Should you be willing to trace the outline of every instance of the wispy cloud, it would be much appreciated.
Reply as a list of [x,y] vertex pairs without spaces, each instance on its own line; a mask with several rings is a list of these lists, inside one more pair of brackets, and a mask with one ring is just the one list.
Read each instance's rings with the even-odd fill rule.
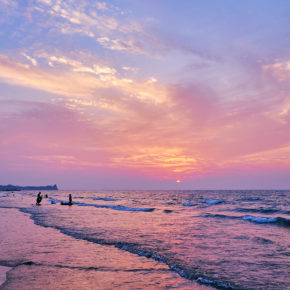
[[138,32],[144,34],[142,27],[137,23],[130,20],[130,22],[126,23],[127,19],[121,16],[125,13],[118,8],[103,2],[97,2],[94,4],[90,4],[86,1],[71,1],[68,3],[56,0],[45,1],[39,0],[38,2],[41,7],[35,7],[45,15],[48,15],[53,18],[53,25],[60,33],[69,34],[78,34],[87,36],[94,39],[105,48],[113,50],[123,50],[141,53],[145,53],[141,46],[134,38],[134,33]]
[[136,53],[145,53],[145,51],[142,44],[131,40],[109,39],[111,38],[105,37],[99,37],[101,38],[97,38],[97,40],[102,46],[111,50],[118,50],[122,51],[125,50],[129,50]]
[[23,54],[23,55],[26,59],[32,63],[32,65],[37,66],[38,65],[37,60],[24,53]]
[[140,19],[132,17],[132,12],[126,11],[105,2],[96,2],[72,0],[68,2],[57,0],[35,0],[26,4],[19,8],[16,2],[2,0],[2,6],[9,7],[11,16],[16,15],[19,17],[19,13],[24,9],[26,13],[27,24],[37,22],[39,25],[33,29],[36,34],[45,34],[50,39],[54,40],[65,35],[70,36],[76,41],[83,41],[85,37],[95,42],[105,49],[143,55],[147,57],[162,57],[171,52],[175,52],[184,53],[215,61],[218,57],[207,51],[209,50],[197,46],[192,43],[186,45],[186,40],[181,35],[177,38],[156,28],[146,24],[146,18]]
[[[127,99],[134,99],[143,102],[163,103],[166,99],[165,89],[161,86],[157,84],[152,84],[151,80],[143,82],[135,82],[129,79],[116,76],[116,70],[112,68],[96,64],[90,67],[84,66],[81,62],[62,57],[50,56],[48,63],[54,62],[67,65],[72,69],[66,71],[60,70],[51,70],[32,67],[24,63],[13,61],[4,56],[0,56],[0,78],[11,84],[20,85],[36,89],[43,90],[50,93],[71,97],[75,96],[87,98],[94,97],[96,98],[101,97],[99,89],[110,89],[119,91],[119,101],[120,103]],[[150,86],[147,85],[150,81]]]
[[283,61],[281,62],[277,62],[272,64],[268,64],[263,66],[264,71],[269,73],[271,74],[280,81],[285,81],[289,82],[290,80],[290,61]]

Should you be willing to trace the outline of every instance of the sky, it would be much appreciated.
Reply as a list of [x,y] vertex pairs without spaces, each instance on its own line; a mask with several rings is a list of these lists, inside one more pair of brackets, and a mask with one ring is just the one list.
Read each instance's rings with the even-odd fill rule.
[[31,185],[57,184],[62,189],[290,189],[290,0],[113,0],[104,1],[88,0],[0,0],[0,184]]

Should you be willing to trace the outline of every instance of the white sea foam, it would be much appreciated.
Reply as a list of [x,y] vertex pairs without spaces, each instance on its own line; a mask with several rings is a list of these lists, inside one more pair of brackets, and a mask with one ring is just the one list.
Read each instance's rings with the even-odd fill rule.
[[205,278],[200,277],[196,280],[199,282],[205,284],[213,284],[214,282],[210,280]]
[[183,206],[196,206],[198,204],[188,203],[190,202],[186,203],[183,203]]
[[222,201],[220,200],[204,200],[204,203],[206,203],[210,205],[214,205],[222,203]]
[[249,220],[253,222],[262,223],[273,223],[277,222],[278,219],[276,218],[260,217],[253,216],[247,215],[242,217],[244,218],[242,219],[247,220]]
[[93,198],[93,200],[97,200],[110,201],[116,201],[119,199],[109,198],[108,198],[97,197]]
[[[155,210],[155,208],[135,208],[118,205],[103,205],[86,203],[76,202],[71,203],[80,206],[88,206],[99,208],[107,208],[115,210],[126,211],[147,212],[151,212]],[[54,199],[50,199],[48,200],[52,203],[51,204],[63,203],[67,203],[69,202],[65,201]]]
[[51,202],[51,204],[53,204],[61,203],[61,201],[60,200],[50,198],[50,199],[47,200]]

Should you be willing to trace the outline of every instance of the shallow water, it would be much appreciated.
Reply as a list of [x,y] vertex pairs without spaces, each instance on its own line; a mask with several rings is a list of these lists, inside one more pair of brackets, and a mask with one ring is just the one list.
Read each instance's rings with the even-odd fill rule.
[[[88,285],[82,289],[94,288],[94,280],[103,281],[99,288],[108,289],[116,287],[135,289],[154,288],[186,288],[197,289],[203,285],[223,289],[289,289],[290,281],[289,275],[290,255],[289,231],[290,227],[290,191],[113,191],[59,191],[48,193],[50,199],[44,199],[40,207],[31,206],[35,201],[37,192],[0,193],[0,207],[6,207],[6,211],[17,210],[19,215],[30,216],[40,229],[54,231],[39,239],[44,248],[34,247],[35,242],[30,243],[32,249],[17,244],[7,251],[5,258],[1,255],[0,265],[7,266],[19,265],[11,273],[4,289],[11,289],[12,283],[22,283],[25,279],[27,268],[37,277],[41,267],[51,275],[63,281],[67,275],[77,277],[76,281],[85,280]],[[73,206],[61,206],[60,201],[67,201],[69,192],[73,195]],[[147,270],[130,271],[136,263]],[[120,264],[123,275],[114,276]],[[27,257],[22,262],[14,263],[21,255]],[[101,257],[102,265],[96,264],[96,257]],[[62,278],[57,277],[57,273],[62,273]],[[97,270],[103,267],[108,270],[104,271]],[[65,247],[61,249],[62,239]],[[12,237],[16,242],[18,237]],[[196,284],[186,284],[192,281]],[[9,229],[2,228],[1,232]],[[50,238],[57,234],[57,238]],[[108,260],[117,262],[112,264]]]
[[207,289],[192,282],[182,278],[176,273],[169,270],[167,266],[161,263],[120,250],[112,246],[100,245],[80,239],[76,239],[70,236],[60,233],[57,229],[43,227],[35,225],[28,215],[13,208],[0,208],[1,221],[0,226],[1,239],[0,254],[0,263],[11,268],[7,275],[7,281],[0,288],[5,290],[26,289],[113,289],[162,289],[171,288],[194,289]]

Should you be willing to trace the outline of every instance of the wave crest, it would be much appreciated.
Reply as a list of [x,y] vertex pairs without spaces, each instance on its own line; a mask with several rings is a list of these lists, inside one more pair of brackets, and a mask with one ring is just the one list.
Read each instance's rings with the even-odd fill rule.
[[[77,202],[75,202],[71,203],[80,206],[89,206],[99,208],[107,208],[115,210],[126,211],[147,212],[151,212],[155,210],[155,208],[136,208],[128,207],[120,205],[102,205],[85,203]],[[50,199],[49,201],[53,204],[66,202],[64,201],[63,201],[55,199]]]

